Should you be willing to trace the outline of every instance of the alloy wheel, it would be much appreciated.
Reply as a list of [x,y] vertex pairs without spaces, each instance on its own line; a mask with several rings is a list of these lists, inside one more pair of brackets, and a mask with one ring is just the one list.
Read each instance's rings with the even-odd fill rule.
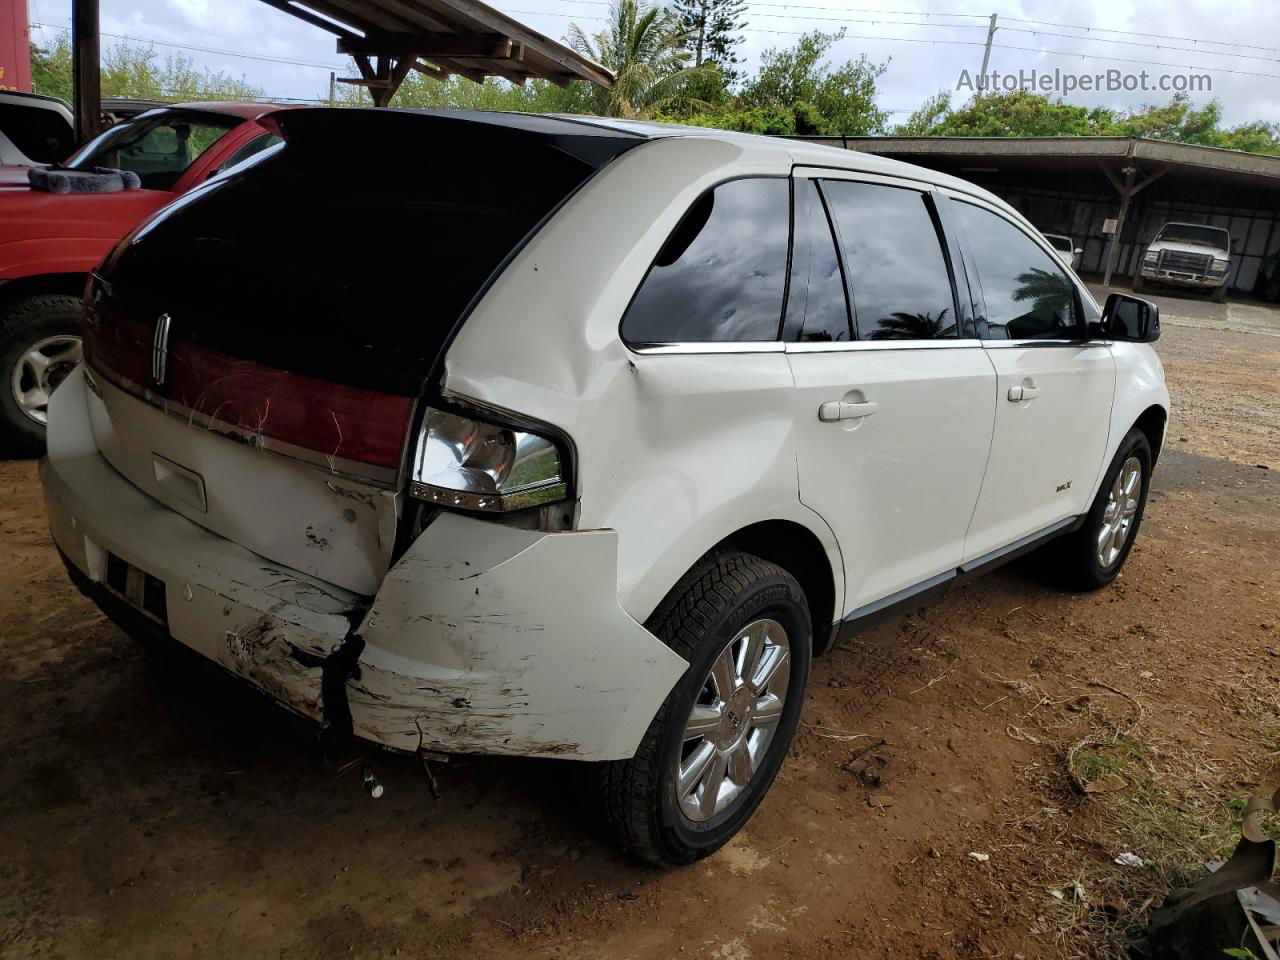
[[50,394],[82,359],[82,342],[78,336],[58,335],[38,340],[19,358],[11,373],[11,390],[16,404],[28,418],[42,425],[47,424],[47,408]]
[[790,672],[790,642],[785,628],[773,619],[759,619],[747,625],[728,642],[712,664],[685,725],[683,744],[676,761],[676,789],[680,810],[690,821],[703,822],[726,809],[740,796],[762,764],[784,710]]
[[1097,559],[1102,568],[1106,569],[1113,565],[1120,556],[1132,532],[1142,490],[1142,465],[1137,456],[1131,456],[1123,464],[1110,490],[1097,540]]

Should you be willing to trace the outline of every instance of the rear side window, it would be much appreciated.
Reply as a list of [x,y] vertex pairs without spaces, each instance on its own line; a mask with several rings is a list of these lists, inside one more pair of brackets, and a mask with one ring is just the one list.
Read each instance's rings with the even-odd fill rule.
[[821,187],[828,200],[844,252],[853,300],[854,323],[860,340],[921,340],[956,336],[956,314],[950,276],[935,222],[924,195],[916,190],[881,185],[843,181],[825,181]]
[[626,313],[621,326],[624,341],[637,344],[749,341],[770,341],[778,339],[786,280],[790,224],[790,181],[779,178],[756,178],[729,181],[704,194],[690,209],[664,245]]
[[852,338],[844,278],[827,211],[815,181],[799,178],[795,182],[795,237],[792,255],[791,286],[787,301],[788,338],[797,337],[802,342],[847,342]]
[[979,329],[983,339],[1076,339],[1080,333],[1075,287],[1054,259],[1024,232],[1002,217],[969,203],[958,202],[953,205],[967,236],[970,252],[975,262],[987,312],[985,327],[980,321]]

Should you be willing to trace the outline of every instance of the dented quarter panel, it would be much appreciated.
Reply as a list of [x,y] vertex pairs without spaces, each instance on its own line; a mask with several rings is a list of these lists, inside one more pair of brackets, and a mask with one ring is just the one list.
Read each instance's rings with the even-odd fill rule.
[[682,136],[645,143],[615,160],[572,197],[506,268],[460,330],[445,359],[446,391],[555,425],[573,438],[580,527],[620,530],[617,592],[625,611],[644,622],[675,583],[708,549],[745,526],[761,520],[788,520],[807,528],[823,545],[832,568],[836,610],[843,610],[844,567],[834,536],[822,517],[798,501],[793,378],[784,353],[735,354],[730,364],[716,354],[645,354],[629,350],[619,337],[619,324],[636,290],[666,239],[698,196],[729,178],[790,175],[792,157],[774,143],[745,138]]
[[624,611],[617,600],[618,535],[612,530],[547,533],[521,530],[447,512],[436,519],[389,572],[358,632],[365,644],[357,674],[346,687],[356,735],[396,748],[606,760],[631,756],[657,710],[688,664]]

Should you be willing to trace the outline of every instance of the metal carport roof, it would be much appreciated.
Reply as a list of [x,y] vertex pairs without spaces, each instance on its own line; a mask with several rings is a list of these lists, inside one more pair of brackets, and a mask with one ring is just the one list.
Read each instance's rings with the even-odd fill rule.
[[305,0],[262,0],[269,5],[337,36],[337,52],[352,56],[362,76],[343,81],[368,87],[376,105],[386,105],[411,69],[441,80],[454,73],[480,83],[487,76],[496,76],[521,85],[529,78],[541,78],[560,85],[579,79],[609,88],[615,79],[611,71],[478,0]]

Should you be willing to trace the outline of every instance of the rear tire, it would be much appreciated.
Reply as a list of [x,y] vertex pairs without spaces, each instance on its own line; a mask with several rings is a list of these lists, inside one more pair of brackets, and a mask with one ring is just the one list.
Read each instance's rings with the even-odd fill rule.
[[[1152,452],[1146,434],[1135,428],[1128,433],[1120,445],[1081,528],[1052,545],[1052,568],[1057,578],[1067,587],[1079,590],[1095,590],[1110,584],[1120,572],[1136,538],[1145,509],[1152,468]],[[1134,475],[1138,484],[1136,491],[1129,486]]]
[[40,294],[16,300],[0,310],[0,373],[4,374],[0,388],[0,447],[7,456],[39,457],[45,450],[45,407],[48,395],[79,361],[82,320],[82,307],[80,298],[62,294]]
[[729,552],[705,559],[679,582],[650,619],[647,627],[691,665],[657,713],[632,759],[606,763],[601,773],[601,790],[606,819],[620,846],[655,865],[684,865],[710,855],[736,834],[753,814],[779,770],[797,727],[811,660],[812,631],[806,598],[798,582],[782,568],[747,553]]

